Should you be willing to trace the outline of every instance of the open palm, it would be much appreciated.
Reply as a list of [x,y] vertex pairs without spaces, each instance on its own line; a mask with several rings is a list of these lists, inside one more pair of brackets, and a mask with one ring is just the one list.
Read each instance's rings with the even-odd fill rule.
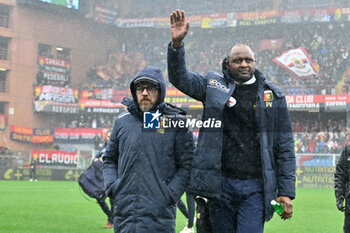
[[186,35],[189,28],[189,22],[186,22],[185,12],[184,11],[177,10],[173,12],[172,12],[170,16],[171,30],[171,34],[172,40],[174,44],[179,45],[183,42],[182,41]]

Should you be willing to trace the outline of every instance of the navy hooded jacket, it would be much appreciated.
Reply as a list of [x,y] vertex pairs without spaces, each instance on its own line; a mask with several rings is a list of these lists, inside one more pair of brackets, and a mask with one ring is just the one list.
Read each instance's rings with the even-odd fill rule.
[[[295,169],[296,167],[293,136],[290,118],[285,98],[281,91],[274,85],[266,79],[262,72],[256,69],[254,74],[258,83],[258,93],[255,114],[256,120],[259,128],[262,171],[262,175],[264,183],[265,215],[265,220],[268,221],[273,215],[273,209],[269,202],[279,196],[287,196],[293,199],[295,198]],[[209,118],[213,118],[223,121],[223,112],[224,108],[235,88],[235,83],[229,75],[223,61],[223,75],[210,71],[204,76],[188,71],[185,64],[185,54],[184,45],[173,49],[169,43],[168,50],[168,74],[170,82],[181,91],[193,98],[202,102],[204,107],[202,119],[203,121]],[[219,197],[221,190],[221,162],[223,134],[223,128],[216,130],[209,130],[201,127],[199,134],[197,147],[197,151],[193,159],[193,168],[191,174],[190,191],[196,194],[206,197]],[[269,98],[265,98],[269,94]]]
[[138,106],[135,91],[134,80],[140,77],[150,77],[156,79],[160,85],[160,97],[156,109],[164,115],[172,115],[185,114],[182,110],[164,103],[164,99],[166,91],[164,79],[160,70],[155,67],[147,67],[135,76],[130,87],[134,99],[124,99],[123,103],[128,107],[128,111],[119,115],[114,124],[104,157],[103,167],[106,192],[110,197],[116,199],[114,208],[116,215],[114,224],[115,232],[127,233],[134,232],[140,233],[175,232],[176,203],[188,186],[193,154],[193,136],[185,128],[177,129],[164,129],[149,131],[142,129],[142,112]]

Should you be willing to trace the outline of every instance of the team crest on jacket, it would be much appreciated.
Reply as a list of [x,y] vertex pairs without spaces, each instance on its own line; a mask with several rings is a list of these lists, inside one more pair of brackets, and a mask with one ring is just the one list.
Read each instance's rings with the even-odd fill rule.
[[264,100],[265,102],[269,101],[273,101],[273,94],[271,90],[265,90],[264,93]]

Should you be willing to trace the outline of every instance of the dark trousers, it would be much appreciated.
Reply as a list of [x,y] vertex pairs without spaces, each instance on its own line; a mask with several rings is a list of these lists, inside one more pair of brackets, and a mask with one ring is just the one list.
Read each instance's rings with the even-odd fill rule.
[[212,233],[213,231],[212,229],[210,216],[208,203],[207,203],[205,199],[201,197],[196,197],[195,201],[196,201],[197,206],[196,207],[197,216],[196,221],[196,227],[197,233]]
[[111,199],[113,198],[109,198],[110,206],[110,208],[106,202],[106,196],[105,198],[99,199],[97,199],[97,201],[103,211],[107,216],[108,217],[108,221],[112,224],[113,224],[113,219],[114,217],[113,212],[114,206],[113,208],[114,204],[114,200]]
[[350,233],[350,213],[345,213],[345,216],[343,229],[344,233]]
[[36,168],[31,168],[30,171],[30,178],[33,179],[37,179],[36,176]]
[[344,222],[343,229],[344,233],[350,233],[350,201],[347,197],[345,200],[345,205]]
[[182,200],[180,199],[177,204],[178,204],[178,207],[183,214],[188,220],[188,224],[187,226],[188,228],[192,228],[194,223],[195,205],[194,195],[188,194],[186,192],[186,196],[187,208],[186,207]]
[[221,195],[219,199],[210,199],[209,202],[210,216],[214,233],[262,233],[264,229],[264,206],[263,183],[262,179],[249,179],[245,180],[231,179],[223,176],[221,185],[222,189]]

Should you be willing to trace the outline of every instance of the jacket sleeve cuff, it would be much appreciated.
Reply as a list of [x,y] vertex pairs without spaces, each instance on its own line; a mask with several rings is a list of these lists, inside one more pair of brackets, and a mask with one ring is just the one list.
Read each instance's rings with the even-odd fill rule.
[[168,46],[169,46],[169,47],[171,50],[176,51],[183,47],[184,46],[184,42],[183,41],[181,45],[176,47],[174,46],[172,41],[171,41]]

